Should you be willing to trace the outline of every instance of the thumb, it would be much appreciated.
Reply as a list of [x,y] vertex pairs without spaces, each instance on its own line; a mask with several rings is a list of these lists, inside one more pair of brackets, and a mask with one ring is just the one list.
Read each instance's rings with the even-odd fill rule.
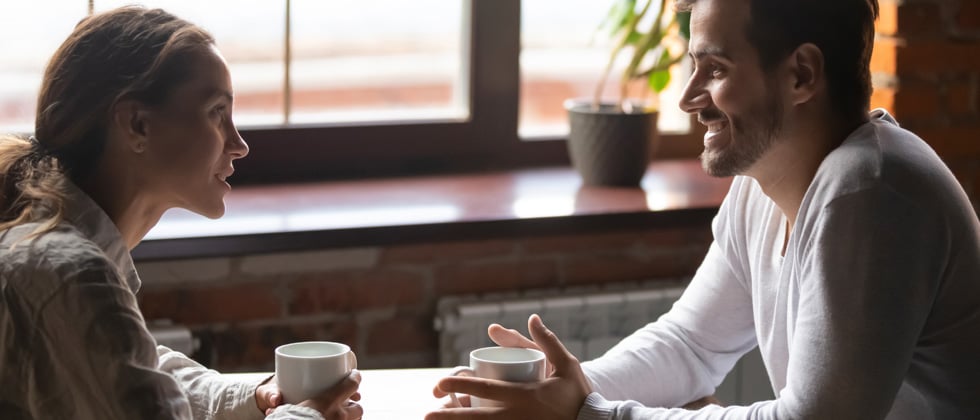
[[555,371],[554,374],[560,376],[564,372],[575,367],[578,363],[577,359],[567,350],[555,334],[545,326],[542,320],[537,314],[532,314],[528,321],[529,331],[534,341],[545,354],[547,359],[553,366]]

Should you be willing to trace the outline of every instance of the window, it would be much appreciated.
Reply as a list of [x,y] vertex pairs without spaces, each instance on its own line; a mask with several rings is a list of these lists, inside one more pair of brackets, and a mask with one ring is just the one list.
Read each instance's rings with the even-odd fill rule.
[[[236,93],[236,120],[253,153],[239,165],[236,177],[239,183],[471,170],[568,163],[563,138],[560,96],[537,95],[556,79],[590,90],[598,78],[565,64],[588,61],[605,49],[601,45],[589,47],[582,42],[594,29],[609,2],[582,0],[507,0],[364,0],[357,2],[334,0],[143,0],[148,7],[162,7],[211,31],[228,61]],[[30,42],[7,42],[0,46],[0,131],[28,132],[32,128],[34,101],[44,63],[92,3],[97,12],[131,2],[126,0],[51,0],[44,2],[4,2],[0,7],[0,23]],[[681,134],[663,143],[675,143],[672,154],[693,156],[691,135]],[[537,121],[525,115],[536,107],[545,107],[559,119]],[[680,115],[677,132],[686,132],[689,119]],[[518,109],[523,135],[518,135]]]
[[[568,121],[563,105],[564,100],[570,98],[591,98],[598,84],[612,47],[612,40],[605,32],[596,30],[611,6],[611,1],[581,0],[522,0],[522,17],[521,84],[519,132],[523,139],[567,137]],[[689,71],[678,65],[674,72],[674,81],[660,96],[659,128],[662,132],[683,133],[690,129],[690,118],[676,106],[683,87],[677,80],[684,81]],[[603,99],[617,99],[616,78],[626,66],[629,56],[622,53],[603,90]]]

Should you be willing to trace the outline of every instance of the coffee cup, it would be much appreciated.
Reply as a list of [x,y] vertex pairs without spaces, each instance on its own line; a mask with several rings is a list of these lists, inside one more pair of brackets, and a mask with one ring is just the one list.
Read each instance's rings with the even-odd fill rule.
[[[469,366],[459,366],[451,371],[450,376],[468,376],[512,382],[520,382],[524,383],[541,381],[545,379],[546,371],[546,358],[543,352],[533,349],[509,347],[485,347],[470,351]],[[470,396],[471,407],[489,407],[500,406],[499,402]],[[450,396],[455,406],[462,406],[454,392]]]
[[310,341],[293,343],[280,346],[275,349],[275,370],[277,383],[285,403],[295,404],[309,399],[320,394],[338,383],[349,375],[357,366],[356,357],[348,345],[339,343],[320,341]]

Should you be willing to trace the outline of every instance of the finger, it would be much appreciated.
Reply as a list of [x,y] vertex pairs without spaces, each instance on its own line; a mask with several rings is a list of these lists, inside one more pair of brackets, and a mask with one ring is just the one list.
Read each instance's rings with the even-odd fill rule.
[[363,407],[356,403],[350,402],[348,406],[344,408],[348,419],[362,419],[364,412]]
[[327,405],[328,407],[341,405],[352,397],[357,391],[361,378],[359,371],[355,369],[345,378],[339,383],[326,392],[314,398],[318,401]]
[[513,329],[507,329],[498,324],[491,324],[488,328],[488,336],[498,345],[506,347],[515,347],[539,349],[538,345],[529,339],[525,337],[519,332]]
[[356,402],[361,400],[361,394],[358,392],[356,392],[352,395],[351,395],[349,399]]
[[282,404],[283,403],[281,394],[278,392],[273,392],[269,394],[269,396],[268,401],[271,407],[276,407]]
[[452,408],[448,409],[443,409],[431,412],[425,416],[425,420],[504,420],[508,418],[502,408]]
[[445,392],[461,393],[487,399],[499,401],[513,401],[518,399],[526,392],[525,388],[525,384],[516,383],[473,377],[465,377],[456,376],[444,378],[439,382],[438,387]]
[[449,394],[439,388],[438,383],[433,389],[433,394],[435,398],[441,398],[445,397]]
[[554,368],[556,375],[577,365],[578,361],[564,346],[555,334],[546,327],[538,314],[534,314],[529,317],[528,324],[529,330],[533,339],[540,347],[545,354],[548,360]]
[[459,402],[458,406],[451,400],[447,402],[443,405],[443,408],[458,408],[462,407],[466,408],[471,406],[471,401],[469,395],[461,394],[456,397]]

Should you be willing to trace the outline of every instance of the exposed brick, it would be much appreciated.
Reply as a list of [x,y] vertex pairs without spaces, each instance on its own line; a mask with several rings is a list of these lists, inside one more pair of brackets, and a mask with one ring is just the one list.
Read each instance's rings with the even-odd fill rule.
[[436,349],[438,345],[438,337],[433,326],[433,319],[431,314],[423,315],[403,315],[390,319],[378,321],[370,325],[367,334],[367,339],[365,353],[367,355],[403,353]]
[[676,277],[692,275],[705,254],[699,250],[692,249],[687,251],[681,251],[674,254],[646,255],[639,255],[627,253],[600,253],[592,255],[583,255],[565,260],[566,285],[596,285],[610,283],[647,280],[657,278]]
[[899,26],[898,21],[898,4],[890,2],[883,2],[879,4],[879,16],[875,24],[875,29],[878,34],[891,36],[897,34]]
[[894,104],[894,98],[896,93],[894,89],[886,88],[876,88],[872,91],[871,100],[871,109],[880,108],[884,108],[893,114],[895,113]]
[[[907,2],[899,6],[897,12],[897,32],[906,37],[919,35],[934,36],[943,33],[941,10],[939,4],[932,2]],[[895,7],[893,3],[890,7],[883,3],[880,10],[883,12],[887,9]]]
[[947,84],[945,90],[946,100],[945,102],[947,111],[952,115],[976,114],[978,109],[978,78],[975,73],[970,79],[957,81],[952,81]]
[[980,3],[975,0],[965,0],[960,2],[960,8],[956,14],[956,22],[960,30],[980,30]]
[[215,258],[211,259],[196,259],[137,263],[136,266],[144,287],[152,288],[162,285],[191,284],[208,281],[220,281],[228,279],[231,269],[231,260],[227,258]]
[[968,159],[954,159],[946,161],[949,168],[960,183],[968,193],[972,186],[971,183],[976,174],[976,163]]
[[880,36],[876,38],[870,63],[870,71],[873,73],[878,72],[893,75],[896,73],[896,57],[899,40],[895,38],[885,37]]
[[380,252],[378,248],[351,248],[345,249],[259,255],[244,257],[241,262],[241,270],[243,274],[257,276],[276,275],[286,273],[318,272],[356,268],[370,268],[377,265]]
[[504,260],[454,264],[436,268],[435,291],[437,296],[508,291],[514,291],[555,286],[558,284],[557,264],[554,259],[546,258],[536,258],[509,262]]
[[194,332],[207,348],[201,348],[209,354],[203,355],[210,359],[210,367],[223,371],[274,371],[274,351],[276,347],[288,343],[302,341],[333,341],[351,345],[356,354],[359,350],[354,345],[357,341],[357,327],[353,320],[340,320],[329,322],[319,321],[314,323],[269,325],[263,326],[238,327],[214,331],[207,330]]
[[291,314],[340,313],[365,309],[385,307],[395,307],[421,304],[425,298],[425,278],[422,272],[409,272],[404,270],[383,269],[379,270],[338,272],[328,274],[306,275],[290,283],[292,292],[292,300],[288,307]]
[[707,250],[707,246],[713,240],[713,236],[710,226],[706,225],[693,228],[655,229],[642,232],[641,243],[651,250],[658,252],[665,250],[674,250],[680,248],[686,248],[691,246],[704,245],[705,250]]
[[909,81],[903,80],[894,97],[894,111],[897,118],[931,119],[939,115],[940,109],[940,100],[939,85],[923,81]]
[[560,235],[556,236],[523,238],[521,242],[523,252],[527,254],[545,254],[562,253],[628,247],[638,242],[641,238],[637,232],[621,232],[619,233],[610,233],[586,235]]
[[920,128],[913,131],[929,143],[943,159],[948,161],[956,159],[966,158],[975,159],[980,158],[980,125],[967,127],[950,127]]
[[199,325],[220,322],[238,322],[248,320],[265,319],[278,317],[281,313],[280,299],[268,283],[255,282],[224,287],[191,288],[164,290],[148,290],[139,294],[140,308],[146,319],[169,319],[177,323],[191,325]]
[[404,263],[424,263],[467,260],[468,259],[512,255],[516,250],[515,242],[510,240],[485,240],[481,241],[461,241],[442,243],[433,243],[414,245],[395,246],[384,249],[381,258],[381,265],[390,265]]
[[980,70],[980,42],[958,42],[938,40],[916,40],[907,42],[905,46],[898,47],[895,56],[898,75],[917,74],[952,73],[968,72]]

